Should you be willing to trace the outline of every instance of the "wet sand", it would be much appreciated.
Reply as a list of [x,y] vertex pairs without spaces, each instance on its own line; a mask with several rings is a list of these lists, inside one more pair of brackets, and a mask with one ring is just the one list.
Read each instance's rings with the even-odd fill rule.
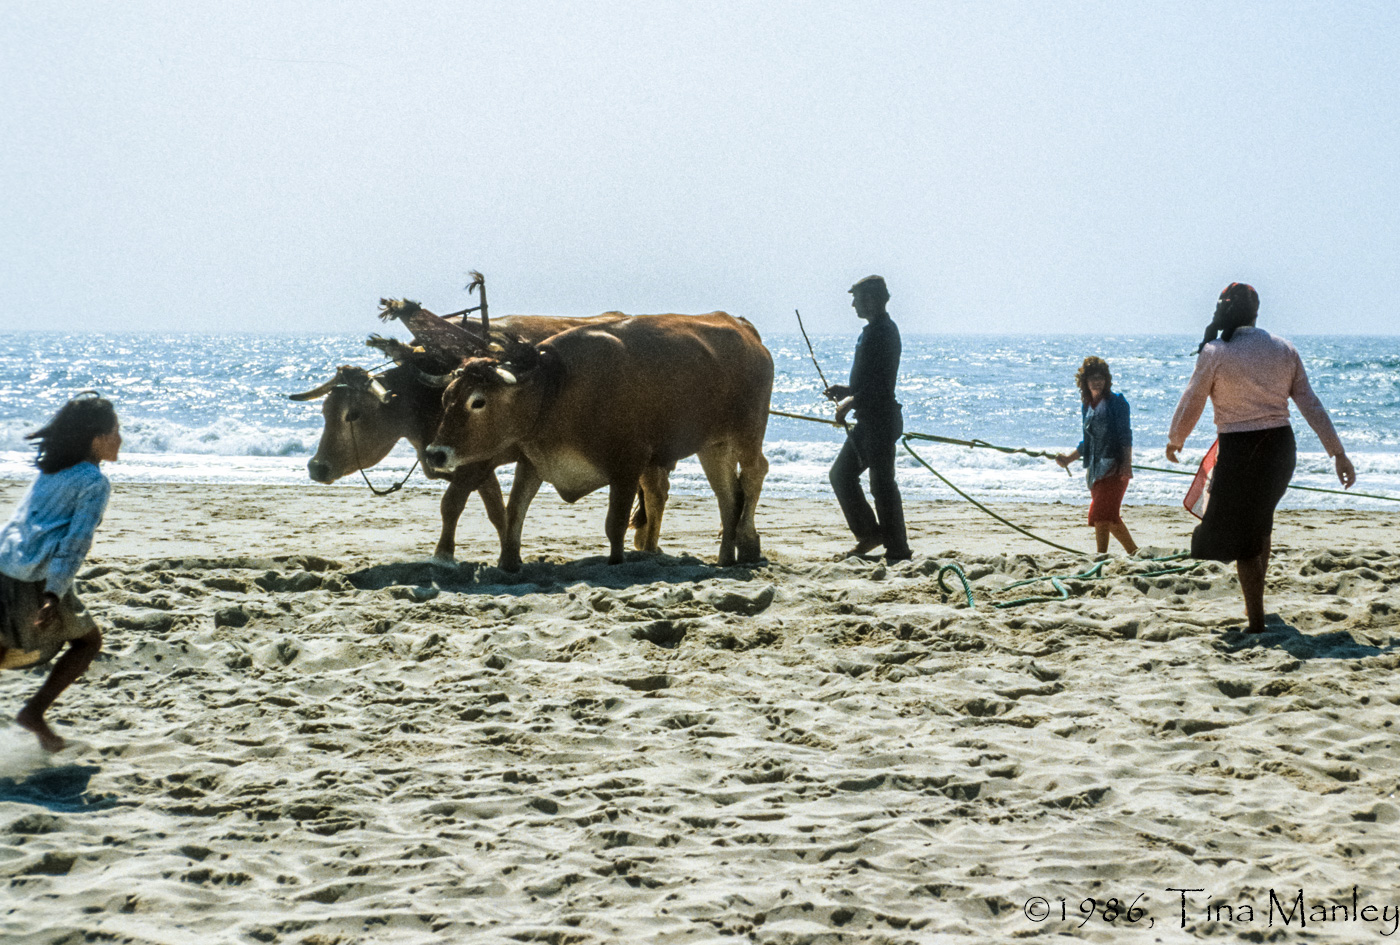
[[[1281,512],[1269,588],[1270,632],[1247,637],[1233,569],[1213,564],[1155,575],[1182,564],[1110,557],[1104,565],[1032,542],[961,502],[910,504],[913,562],[829,561],[849,543],[834,503],[767,500],[759,509],[767,564],[718,570],[713,499],[676,497],[663,522],[663,554],[606,566],[600,495],[570,507],[542,492],[526,526],[524,571],[510,576],[491,566],[497,547],[475,499],[462,520],[457,568],[423,563],[437,536],[437,493],[421,489],[382,500],[347,488],[118,485],[79,589],[108,631],[106,654],[50,715],[71,748],[49,758],[16,726],[0,727],[0,935],[4,943],[704,942],[746,940],[771,943],[1006,941],[1068,934],[1085,941],[1366,941],[1400,923],[1397,705],[1400,701],[1400,561],[1395,514]],[[1007,517],[1065,545],[1092,547],[1082,505],[997,507]],[[1139,543],[1165,554],[1184,548],[1192,522],[1181,509],[1130,507],[1125,513]],[[8,718],[42,677],[17,670],[0,674],[0,706]],[[952,560],[966,571],[977,606],[938,587],[938,570]],[[1010,583],[1057,574],[1068,598],[995,609],[994,602],[1058,594],[1048,582],[1010,588]],[[11,509],[24,483],[1,482],[0,507]],[[1079,906],[1090,896],[1101,906],[1086,923]],[[1112,898],[1123,915],[1108,923],[1101,904]]]

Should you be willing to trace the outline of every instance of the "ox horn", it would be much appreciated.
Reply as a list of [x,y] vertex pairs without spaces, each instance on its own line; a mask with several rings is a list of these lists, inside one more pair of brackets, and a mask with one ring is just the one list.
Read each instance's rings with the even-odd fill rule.
[[307,401],[319,398],[324,396],[340,382],[341,378],[340,370],[328,381],[313,389],[300,393],[287,395],[289,399],[295,401]]
[[456,374],[456,370],[440,375],[432,375],[415,368],[415,371],[418,381],[426,386],[443,389],[450,385]]
[[507,385],[515,385],[518,381],[516,375],[504,368],[499,366],[495,368],[495,372]]
[[391,400],[393,395],[382,385],[378,378],[372,378],[368,390],[381,404],[387,405]]

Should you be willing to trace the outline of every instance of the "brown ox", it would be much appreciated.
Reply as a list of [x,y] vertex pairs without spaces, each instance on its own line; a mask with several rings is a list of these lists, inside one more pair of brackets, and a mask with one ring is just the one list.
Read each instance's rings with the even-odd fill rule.
[[520,455],[508,504],[500,562],[507,569],[519,568],[522,523],[540,483],[551,482],[564,500],[570,503],[606,485],[611,489],[605,531],[610,544],[610,563],[622,562],[626,520],[640,481],[649,528],[659,529],[668,472],[682,458],[696,454],[718,499],[722,528],[719,564],[756,561],[762,552],[753,516],[768,466],[762,450],[773,378],[773,360],[750,322],[719,312],[699,316],[670,315],[636,316],[602,325],[574,328],[537,345],[510,345],[499,355],[466,360],[445,393],[443,421],[424,462],[444,473],[513,450]]
[[[304,401],[326,397],[322,408],[324,427],[316,452],[307,465],[311,480],[325,484],[381,463],[401,439],[407,439],[423,462],[423,452],[441,422],[443,382],[436,384],[404,356],[412,350],[382,340],[370,342],[394,355],[403,363],[374,376],[362,367],[342,365],[331,380],[305,393],[289,395],[292,400]],[[449,481],[440,503],[441,531],[432,558],[444,562],[454,561],[456,528],[471,492],[479,491],[488,517],[499,536],[506,522],[502,491],[493,470],[511,457],[498,461],[484,461],[463,466],[447,476],[423,466],[428,477]],[[539,316],[509,316],[495,322],[501,328],[529,341],[538,341],[575,326],[600,323],[624,316],[619,313],[609,313],[591,318],[559,318]]]

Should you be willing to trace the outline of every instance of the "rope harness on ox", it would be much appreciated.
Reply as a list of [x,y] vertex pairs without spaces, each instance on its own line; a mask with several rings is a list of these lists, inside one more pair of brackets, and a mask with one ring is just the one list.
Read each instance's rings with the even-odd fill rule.
[[418,466],[419,460],[415,456],[415,462],[401,480],[384,490],[377,489],[370,480],[364,466],[361,462],[357,440],[354,429],[356,421],[346,421],[350,431],[354,461],[363,478],[366,485],[375,496],[386,496],[400,491]]

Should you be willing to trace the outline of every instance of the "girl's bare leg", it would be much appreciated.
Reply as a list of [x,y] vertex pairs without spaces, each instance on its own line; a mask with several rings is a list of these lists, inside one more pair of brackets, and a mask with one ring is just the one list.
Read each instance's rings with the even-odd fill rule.
[[44,717],[58,696],[86,671],[101,648],[102,638],[101,631],[95,629],[84,637],[71,641],[68,650],[61,655],[41,688],[26,704],[16,718],[18,724],[36,735],[42,748],[50,752],[61,751],[66,741],[51,730]]

